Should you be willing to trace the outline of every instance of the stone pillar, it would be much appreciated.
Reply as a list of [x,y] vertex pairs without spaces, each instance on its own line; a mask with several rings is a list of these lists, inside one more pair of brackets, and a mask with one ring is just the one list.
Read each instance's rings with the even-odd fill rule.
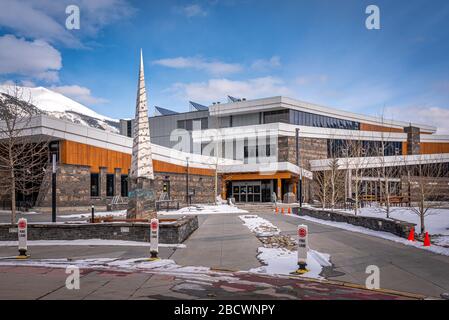
[[101,167],[99,168],[100,172],[100,175],[99,173],[100,179],[100,190],[99,194],[101,199],[104,200],[106,199],[106,194],[107,194],[106,190],[107,182],[107,168],[103,167]]
[[115,191],[115,195],[117,196],[121,196],[121,170],[120,168],[116,168],[115,171],[115,179],[114,177],[115,185],[114,187]]
[[277,198],[282,201],[282,188],[281,190],[282,186],[281,180],[279,177],[277,180]]
[[407,154],[410,155],[415,155],[420,154],[420,128],[416,127],[410,126],[404,128],[404,132],[407,133]]

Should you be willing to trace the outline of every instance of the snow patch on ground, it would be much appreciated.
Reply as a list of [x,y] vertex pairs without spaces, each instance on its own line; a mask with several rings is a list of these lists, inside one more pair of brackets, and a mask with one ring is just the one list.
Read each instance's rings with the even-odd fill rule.
[[[119,240],[113,240],[91,239],[87,239],[85,240],[35,240],[27,241],[27,245],[31,247],[36,246],[127,246],[146,247],[150,247],[150,243],[148,242],[129,241]],[[18,241],[0,241],[0,247],[14,247],[18,246]],[[187,246],[184,244],[159,244],[159,247],[180,248],[184,248]]]
[[[260,273],[264,273],[272,275],[281,274],[288,275],[297,270],[297,251],[292,251],[282,248],[268,248],[260,247],[258,250],[258,254],[257,258],[266,265],[249,270],[251,272]],[[307,268],[309,271],[301,276],[303,277],[319,279],[324,279],[320,275],[323,267],[329,267],[333,265],[330,262],[330,255],[321,253],[310,249],[307,255]]]
[[408,246],[412,246],[419,249],[424,250],[443,255],[449,256],[449,249],[438,245],[433,245],[429,247],[424,247],[422,243],[418,241],[412,242],[400,237],[387,232],[376,231],[361,227],[352,225],[347,223],[331,221],[323,220],[308,216],[300,216],[292,215],[291,216],[304,220],[313,222],[324,225],[330,226],[349,231],[354,232],[365,234],[371,236],[377,237],[403,244]]
[[245,226],[247,227],[254,233],[259,237],[268,237],[278,235],[280,234],[280,229],[273,225],[271,222],[256,215],[243,215],[238,217],[243,221]]
[[[94,213],[95,217],[126,217],[126,210],[119,210],[121,211],[102,212],[98,212]],[[58,218],[67,219],[78,219],[89,218],[91,217],[91,213],[84,213],[82,214],[62,215],[58,216]]]
[[199,205],[182,208],[178,210],[174,211],[158,211],[158,215],[191,215],[212,214],[224,214],[243,213],[247,213],[247,211],[238,208],[234,206],[232,206],[225,204],[220,205]]
[[[449,209],[434,208],[429,210],[425,217],[425,229],[432,236],[432,240],[438,245],[445,246],[449,246]],[[416,226],[415,232],[420,233],[421,225],[419,216],[407,207],[392,207],[389,215],[391,219],[399,220],[415,224]],[[358,216],[373,217],[387,219],[385,210],[377,206],[374,205],[370,207],[360,208],[357,213]],[[355,214],[353,210],[338,210],[339,212],[343,212],[347,214]]]

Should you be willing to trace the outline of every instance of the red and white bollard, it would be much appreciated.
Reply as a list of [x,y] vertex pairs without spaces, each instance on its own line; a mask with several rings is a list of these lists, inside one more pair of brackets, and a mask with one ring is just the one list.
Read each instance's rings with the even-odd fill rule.
[[26,259],[30,256],[27,255],[27,219],[23,218],[20,218],[18,222],[18,246],[19,256],[16,257],[19,259]]
[[156,260],[160,259],[158,257],[158,251],[159,231],[159,220],[154,218],[155,219],[151,219],[150,224],[150,255],[151,253],[150,261]]
[[309,271],[306,267],[307,266],[307,262],[308,244],[308,227],[305,225],[299,225],[297,230],[298,246],[298,268],[296,272],[296,273],[301,274],[303,274]]

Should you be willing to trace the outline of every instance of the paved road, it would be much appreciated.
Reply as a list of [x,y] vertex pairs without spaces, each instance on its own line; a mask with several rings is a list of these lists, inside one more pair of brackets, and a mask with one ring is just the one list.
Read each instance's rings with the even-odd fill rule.
[[329,275],[328,279],[340,280],[364,285],[367,275],[365,271],[367,266],[372,265],[378,266],[380,270],[380,284],[381,288],[417,293],[430,296],[439,297],[441,293],[449,292],[449,257],[440,255],[383,239],[319,224],[286,215],[260,214],[260,216],[270,221],[281,229],[284,234],[296,234],[297,225],[302,223],[309,226],[309,242],[312,249],[331,255],[331,261],[334,265],[335,276]]
[[137,300],[146,299],[181,299],[186,300],[197,299],[242,300],[311,299],[316,300],[323,299],[348,300],[346,299],[377,300],[386,299],[390,300],[403,299],[412,299],[416,297],[396,295],[384,292],[377,292],[363,289],[312,281],[290,277],[277,277],[243,273],[235,273],[213,272],[206,275],[184,274],[183,275],[141,271],[127,272],[112,270],[90,269],[81,269],[80,274],[80,290],[68,290],[65,285],[67,275],[63,268],[23,267],[4,267],[0,268],[0,299],[31,299],[35,300],[72,299],[78,300],[85,299],[133,299]]
[[[368,265],[377,265],[380,269],[380,283],[382,288],[410,292],[437,297],[442,293],[449,292],[449,258],[386,240],[305,221],[296,217],[268,214],[258,214],[280,228],[284,234],[295,234],[296,227],[300,222],[309,225],[311,248],[330,255],[334,268],[325,274],[329,279],[349,282],[364,285],[366,277],[365,270]],[[171,258],[179,265],[200,266],[208,266],[215,269],[244,270],[260,266],[260,262],[256,259],[257,249],[262,243],[246,228],[235,214],[217,215],[199,216],[200,226],[185,243],[187,247],[183,249],[161,248],[161,258]],[[129,258],[144,257],[148,255],[148,247],[101,247],[89,246],[77,247],[68,246],[66,247],[31,247],[32,258],[91,258],[95,257],[114,258]],[[15,248],[0,247],[0,256],[15,254]]]

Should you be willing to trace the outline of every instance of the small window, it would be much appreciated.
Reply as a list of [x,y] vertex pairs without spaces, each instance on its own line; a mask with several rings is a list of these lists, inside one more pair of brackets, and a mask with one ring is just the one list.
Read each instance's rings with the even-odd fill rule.
[[100,189],[100,175],[97,173],[92,173],[91,176],[91,197],[98,197],[100,193],[99,191]]
[[114,177],[115,178],[114,174],[107,174],[106,179],[106,196],[109,197],[113,197],[115,194],[114,181],[115,181]]
[[128,175],[121,175],[121,196],[124,197],[128,197]]

